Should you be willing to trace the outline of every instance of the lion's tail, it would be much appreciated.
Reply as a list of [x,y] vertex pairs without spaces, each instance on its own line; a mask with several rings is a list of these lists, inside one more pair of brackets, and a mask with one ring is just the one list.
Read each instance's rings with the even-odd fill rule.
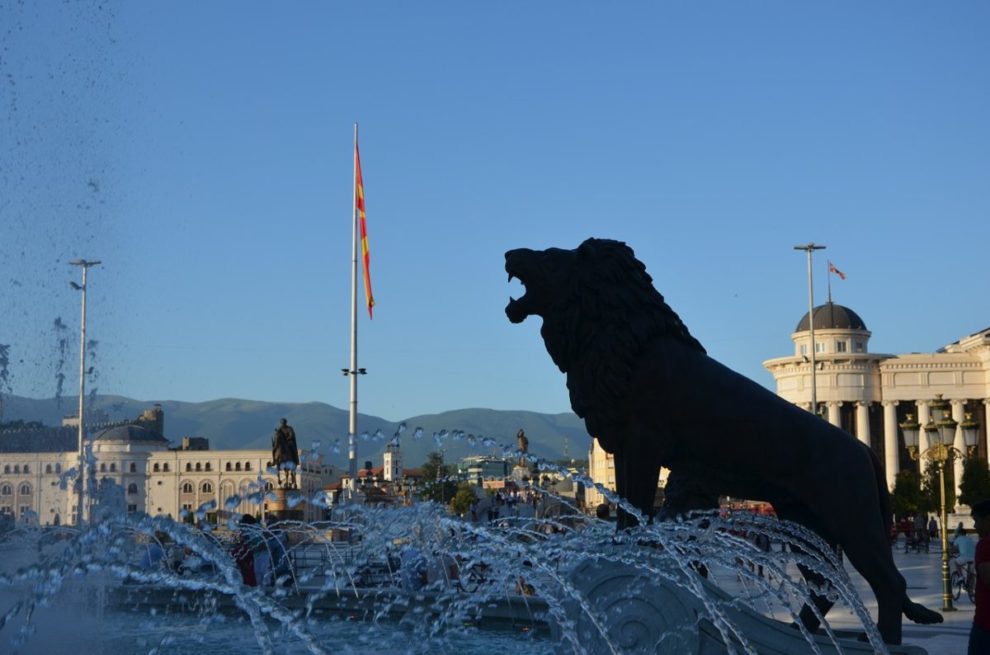
[[886,478],[879,458],[871,448],[866,447],[870,454],[875,474],[879,501],[883,524],[886,534],[890,533],[893,523],[892,506],[889,491],[886,484]]

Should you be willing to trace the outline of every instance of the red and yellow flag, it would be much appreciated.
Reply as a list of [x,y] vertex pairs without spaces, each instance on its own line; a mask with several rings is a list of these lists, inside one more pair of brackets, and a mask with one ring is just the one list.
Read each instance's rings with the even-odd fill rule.
[[359,151],[357,143],[355,141],[355,205],[358,213],[359,229],[363,266],[364,286],[366,294],[366,300],[369,317],[373,319],[373,308],[375,304],[370,279],[370,256],[366,220],[364,193]]

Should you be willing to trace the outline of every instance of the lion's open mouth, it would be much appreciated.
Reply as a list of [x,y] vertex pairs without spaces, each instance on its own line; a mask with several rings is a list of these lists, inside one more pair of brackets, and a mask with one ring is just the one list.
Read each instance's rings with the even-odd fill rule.
[[517,278],[524,288],[524,294],[519,298],[510,297],[509,302],[505,309],[506,315],[512,323],[519,323],[525,320],[532,312],[530,299],[525,291],[526,283],[521,269],[525,267],[520,260],[525,256],[525,249],[507,251],[505,269],[508,275],[509,282]]

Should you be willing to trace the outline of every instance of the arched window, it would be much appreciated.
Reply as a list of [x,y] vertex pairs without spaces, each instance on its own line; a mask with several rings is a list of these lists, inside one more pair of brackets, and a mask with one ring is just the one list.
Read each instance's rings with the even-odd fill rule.
[[10,474],[11,472],[11,468],[9,464],[4,466],[4,473],[6,474]]
[[137,472],[136,467],[136,463],[132,462],[131,462],[129,466],[129,470],[132,474]]
[[61,465],[58,463],[56,463],[55,466],[55,472],[56,474],[60,474],[62,472]]
[[153,466],[153,472],[159,472],[160,470],[160,464],[158,463],[154,463]]
[[107,471],[106,464],[107,463],[101,463],[99,468],[100,472],[105,472]]
[[47,474],[51,474],[52,472],[52,465],[50,464],[46,464],[45,469],[45,473]]
[[191,472],[192,470],[192,465],[189,461],[188,463],[187,461],[185,469],[187,472]]
[[19,465],[15,465],[14,468],[14,472],[15,474],[19,474],[20,472],[20,467]]
[[232,464],[231,462],[227,462],[225,466],[225,470],[227,471],[231,471],[232,469]]
[[7,484],[2,484],[4,485],[0,485],[0,495],[5,496],[9,496],[13,494],[11,485]]
[[237,471],[241,471],[241,463],[239,462],[238,461],[235,465],[235,470]]
[[30,473],[30,470],[29,465],[25,464],[23,468],[23,473]]
[[31,486],[27,483],[22,483],[19,488],[19,494],[24,496],[31,495]]
[[202,466],[200,462],[197,462],[195,465],[195,470],[198,472],[202,471]]
[[169,472],[170,468],[168,463],[167,462],[163,464],[163,471],[165,472]]
[[128,485],[127,489],[127,493],[130,494],[137,494],[138,492],[137,484],[133,483],[132,483]]
[[205,470],[207,471],[211,471],[212,469],[211,463],[207,462],[205,465]]
[[268,491],[273,491],[274,489],[274,483],[270,481],[267,481],[265,485],[265,490]]
[[252,469],[251,463],[250,462],[246,462],[245,465],[245,471],[251,471]]
[[187,482],[182,484],[182,492],[185,493],[190,494],[194,492],[194,488],[192,484],[193,483]]
[[204,493],[211,493],[213,492],[213,488],[211,483],[207,481],[203,483],[201,487],[201,491]]
[[110,463],[109,468],[110,472],[116,472],[116,463]]

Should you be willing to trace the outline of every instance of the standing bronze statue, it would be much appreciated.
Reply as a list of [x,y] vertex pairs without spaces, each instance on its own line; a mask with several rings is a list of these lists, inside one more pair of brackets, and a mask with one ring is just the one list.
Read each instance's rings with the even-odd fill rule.
[[[296,469],[299,464],[299,459],[295,433],[293,428],[289,426],[286,419],[282,418],[279,426],[272,435],[272,458],[277,471],[278,481],[280,488],[296,489],[296,479]],[[283,472],[286,474],[283,482]]]
[[529,441],[525,434],[524,430],[520,429],[517,433],[516,437],[517,439],[517,450],[520,454],[519,465],[526,465],[527,461],[528,447]]
[[[878,604],[878,629],[887,644],[902,643],[901,614],[918,623],[940,623],[943,616],[908,599],[905,581],[893,561],[889,541],[892,518],[889,495],[878,457],[856,438],[711,359],[654,287],[645,267],[623,242],[589,238],[576,249],[511,250],[505,256],[509,279],[518,278],[527,289],[520,299],[511,299],[505,311],[510,321],[518,324],[533,314],[543,319],[541,333],[550,356],[566,377],[572,408],[605,450],[614,455],[617,492],[645,515],[652,518],[660,466],[667,467],[683,479],[702,481],[703,499],[723,495],[771,502],[779,517],[802,524],[842,551],[870,585]],[[810,608],[805,608],[801,620],[814,631],[818,622]],[[833,605],[824,595],[812,598],[823,613]],[[619,528],[635,523],[631,515],[620,511]],[[802,571],[810,581],[816,577],[809,571]]]

